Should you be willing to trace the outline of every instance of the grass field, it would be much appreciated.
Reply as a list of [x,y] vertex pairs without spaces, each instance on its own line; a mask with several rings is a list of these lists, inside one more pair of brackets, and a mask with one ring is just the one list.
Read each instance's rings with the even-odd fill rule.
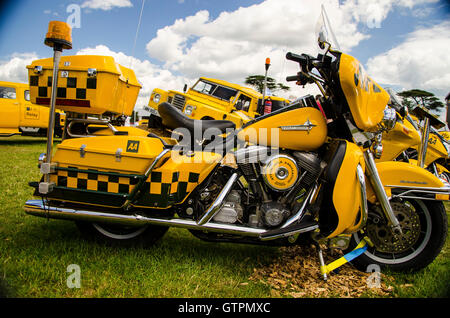
[[[211,298],[255,298],[274,297],[269,285],[249,279],[255,269],[268,264],[282,253],[280,249],[272,247],[209,243],[201,241],[185,230],[171,229],[156,246],[145,248],[141,247],[125,248],[105,246],[85,240],[71,221],[47,220],[27,215],[22,211],[24,202],[32,198],[32,191],[27,182],[39,180],[40,176],[37,166],[38,155],[45,150],[45,138],[14,137],[0,139],[0,194],[0,288],[8,297],[126,297],[177,298],[182,297]],[[390,297],[448,297],[448,283],[450,279],[450,246],[447,239],[444,249],[432,264],[418,273],[388,273],[393,292]],[[71,274],[67,269],[72,263],[80,267],[81,288],[68,288],[67,281]]]

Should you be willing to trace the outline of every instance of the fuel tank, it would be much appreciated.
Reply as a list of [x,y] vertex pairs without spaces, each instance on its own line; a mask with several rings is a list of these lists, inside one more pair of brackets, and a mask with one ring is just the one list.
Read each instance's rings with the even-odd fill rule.
[[277,111],[248,122],[238,133],[238,139],[254,144],[265,146],[282,148],[300,151],[309,151],[317,149],[326,142],[327,132],[327,125],[326,120],[318,108],[312,107],[302,107],[297,104],[285,107]]

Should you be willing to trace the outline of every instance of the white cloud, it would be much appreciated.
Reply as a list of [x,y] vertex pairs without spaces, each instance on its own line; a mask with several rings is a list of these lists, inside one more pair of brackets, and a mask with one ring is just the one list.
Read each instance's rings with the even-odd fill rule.
[[[158,30],[155,38],[148,42],[146,47],[148,55],[163,62],[163,66],[156,65],[147,60],[132,58],[121,52],[116,52],[103,45],[83,49],[75,54],[93,54],[113,56],[117,62],[134,70],[139,80],[143,85],[137,105],[147,105],[151,91],[156,88],[181,90],[184,84],[192,85],[199,76],[207,76],[226,80],[242,85],[246,76],[253,74],[263,74],[265,57],[270,57],[273,62],[268,75],[291,87],[291,92],[279,93],[285,97],[318,93],[314,85],[309,85],[304,89],[286,81],[284,77],[298,73],[298,64],[284,59],[287,52],[316,54],[315,32],[316,22],[320,13],[320,7],[323,2],[343,51],[348,52],[362,41],[368,39],[367,22],[382,23],[390,11],[395,7],[413,9],[418,5],[438,0],[380,0],[376,2],[370,2],[359,0],[348,0],[344,2],[336,0],[267,0],[259,4],[229,12],[222,12],[217,18],[212,18],[208,11],[203,10]],[[410,87],[414,81],[425,84],[429,87],[450,87],[448,76],[443,70],[449,69],[448,58],[444,53],[449,46],[448,39],[434,40],[438,31],[442,38],[449,30],[445,28],[432,30],[423,34],[413,33],[403,44],[369,61],[369,73],[376,81]],[[30,56],[22,55],[0,63],[0,78],[7,78],[27,80],[25,66],[31,62]],[[90,0],[83,3],[84,7],[106,10],[127,3],[131,6],[131,1],[104,1]],[[422,64],[414,65],[430,57],[434,58],[431,69],[424,69]],[[438,47],[438,54],[435,49],[432,55],[420,55],[421,50],[430,50]],[[446,61],[441,68],[435,67],[437,56]],[[412,63],[409,70],[405,56],[409,56]],[[377,14],[370,16],[371,11]]]
[[132,69],[135,73],[139,81],[142,85],[136,106],[139,108],[148,104],[151,92],[155,88],[159,88],[167,90],[172,89],[176,89],[181,90],[185,83],[189,84],[193,84],[194,79],[191,79],[175,75],[171,72],[153,64],[147,60],[141,60],[127,55],[122,52],[115,52],[106,46],[104,45],[98,45],[95,47],[82,49],[75,54],[78,55],[101,55],[112,56],[116,62],[124,66]]
[[[267,0],[262,3],[240,8],[231,12],[223,12],[216,18],[212,19],[207,10],[199,11],[194,15],[176,20],[173,24],[158,30],[156,36],[146,44],[147,54],[163,62],[165,68],[192,78],[200,76],[209,76],[223,79],[241,84],[246,76],[252,74],[262,74],[264,70],[264,59],[271,56],[273,63],[268,75],[282,82],[287,75],[294,75],[299,69],[295,63],[286,61],[284,57],[287,51],[302,53],[317,54],[315,38],[315,30],[322,4],[324,4],[334,31],[342,50],[348,52],[370,36],[360,30],[378,26],[383,22],[394,7],[399,7],[411,9],[420,4],[439,0],[382,0],[376,1],[348,0],[344,2],[336,0],[322,0],[318,1],[302,0]],[[298,94],[302,94],[295,85],[289,84]]]
[[377,82],[401,86],[407,89],[419,88],[432,91],[440,97],[445,96],[450,88],[450,56],[447,51],[450,46],[450,39],[447,34],[450,34],[450,22],[447,21],[432,27],[419,29],[409,34],[402,43],[386,52],[385,52],[368,60],[367,67],[368,72]]
[[38,59],[37,53],[14,53],[9,60],[5,61],[0,61],[0,80],[5,81],[25,83],[29,82],[28,81],[28,72],[26,66],[31,64],[32,61]]
[[82,3],[81,6],[83,8],[98,9],[106,11],[113,9],[115,7],[120,7],[118,8],[127,7],[131,7],[133,6],[130,0],[87,0]]

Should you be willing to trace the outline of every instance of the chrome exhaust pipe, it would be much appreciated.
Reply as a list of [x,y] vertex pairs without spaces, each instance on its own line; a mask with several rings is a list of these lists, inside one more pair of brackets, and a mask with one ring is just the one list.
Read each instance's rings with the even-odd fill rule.
[[111,223],[120,224],[128,226],[143,226],[149,224],[155,225],[176,227],[195,230],[199,230],[231,234],[253,237],[258,237],[267,231],[267,230],[229,224],[215,223],[210,222],[204,225],[198,225],[196,221],[176,218],[166,219],[154,218],[138,215],[128,215],[82,210],[74,210],[76,209],[49,206],[42,200],[30,200],[25,203],[24,209],[27,214],[47,218],[59,219],[77,221],[85,221],[97,223]]
[[238,177],[238,173],[233,173],[233,174],[227,182],[215,200],[203,214],[202,214],[197,222],[198,225],[204,225],[210,221],[220,210],[222,208],[224,199],[226,198],[233,186]]

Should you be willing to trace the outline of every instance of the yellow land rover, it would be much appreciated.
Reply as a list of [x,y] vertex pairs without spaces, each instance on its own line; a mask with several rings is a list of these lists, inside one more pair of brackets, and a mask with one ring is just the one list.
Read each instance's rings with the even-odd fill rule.
[[[48,125],[49,113],[49,108],[30,103],[30,92],[28,84],[17,83],[13,82],[0,81],[0,137],[7,137],[15,135],[35,135],[45,136]],[[64,128],[65,114],[58,110],[55,115],[55,135],[61,136]]]
[[[165,102],[172,104],[191,118],[196,119],[203,119],[228,120],[234,122],[238,128],[245,123],[263,114],[264,110],[262,103],[262,94],[253,89],[235,84],[222,80],[201,77],[188,91],[186,85],[183,93],[172,90],[167,91],[157,88],[153,90],[149,101],[149,105],[153,110],[157,110],[160,103]],[[270,98],[272,105],[272,112],[288,104],[289,100],[280,97],[270,96],[266,96],[266,100]]]

